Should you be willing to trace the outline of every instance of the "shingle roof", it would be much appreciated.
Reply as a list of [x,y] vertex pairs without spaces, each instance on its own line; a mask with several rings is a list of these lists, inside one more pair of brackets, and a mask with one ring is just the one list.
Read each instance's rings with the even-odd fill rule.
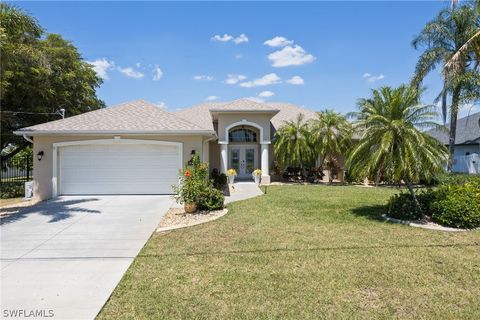
[[150,132],[176,132],[189,131],[208,132],[213,130],[209,126],[204,127],[167,111],[151,103],[141,100],[136,100],[114,106],[89,112],[59,120],[49,122],[25,128],[18,130],[17,133],[21,134],[26,133],[30,134],[41,133],[68,133],[72,132],[76,133],[89,132]]
[[316,114],[314,111],[291,104],[285,103],[259,103],[246,99],[242,99],[231,102],[210,102],[197,105],[190,108],[184,109],[176,112],[176,114],[183,118],[193,122],[203,127],[207,127],[212,130],[214,130],[210,110],[215,110],[256,111],[256,110],[269,111],[278,111],[278,113],[272,117],[271,122],[275,129],[278,129],[286,121],[295,119],[299,113],[304,114],[306,120],[313,118]]
[[[480,112],[478,112],[457,120],[457,124],[455,144],[458,145],[465,144],[480,143]],[[447,145],[449,141],[449,135],[448,131],[444,131],[437,129],[428,130],[427,133],[441,142],[446,145]],[[449,123],[445,126],[449,129]]]

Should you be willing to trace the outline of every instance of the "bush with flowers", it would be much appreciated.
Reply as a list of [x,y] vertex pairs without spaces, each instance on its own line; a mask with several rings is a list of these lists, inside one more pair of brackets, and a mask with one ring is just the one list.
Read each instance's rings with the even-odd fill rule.
[[206,163],[202,163],[198,155],[194,155],[191,161],[180,173],[179,184],[172,186],[174,192],[178,194],[177,201],[188,206],[194,205],[201,210],[215,210],[223,208],[224,202],[224,196],[222,192],[214,188],[213,183],[208,177],[208,166]]

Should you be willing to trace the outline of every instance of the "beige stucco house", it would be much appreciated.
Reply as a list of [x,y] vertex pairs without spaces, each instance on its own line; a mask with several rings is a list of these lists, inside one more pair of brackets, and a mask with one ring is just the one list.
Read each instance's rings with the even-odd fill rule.
[[235,167],[240,179],[249,179],[253,170],[262,169],[262,181],[267,184],[270,180],[269,171],[273,161],[272,139],[275,131],[286,120],[294,119],[299,113],[303,113],[306,119],[314,117],[316,112],[289,104],[281,103],[259,103],[244,99],[224,103],[205,103],[173,113],[167,111],[143,100],[134,101],[22,129],[14,132],[33,142],[34,156],[34,196],[39,199],[47,199],[58,195],[119,194],[170,194],[172,185],[178,182],[178,172],[194,153],[200,155],[201,159],[209,164],[210,169],[217,168],[222,172]]

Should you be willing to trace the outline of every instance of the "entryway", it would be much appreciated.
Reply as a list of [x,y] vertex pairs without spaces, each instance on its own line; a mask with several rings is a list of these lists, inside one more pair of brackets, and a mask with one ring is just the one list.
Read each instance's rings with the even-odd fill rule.
[[237,178],[241,180],[248,179],[252,179],[252,174],[255,169],[258,168],[258,149],[256,145],[230,145],[229,148],[229,168],[234,168],[237,172]]

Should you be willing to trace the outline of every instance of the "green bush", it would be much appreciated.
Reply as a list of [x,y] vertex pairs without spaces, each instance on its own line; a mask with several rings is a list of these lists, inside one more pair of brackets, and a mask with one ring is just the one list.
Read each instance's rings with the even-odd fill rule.
[[475,228],[480,227],[480,180],[468,182],[463,185],[453,184],[441,186],[436,191],[435,199],[430,207],[433,221],[446,226],[458,228]]
[[475,182],[476,181],[480,182],[480,176],[462,173],[446,173],[435,176],[430,183],[433,185],[439,186],[446,185],[461,185],[471,181]]
[[207,184],[199,193],[198,208],[201,210],[218,210],[223,208],[224,204],[224,197],[223,192],[215,188],[211,185]]
[[215,188],[219,190],[223,190],[226,188],[227,184],[227,176],[223,173],[221,173],[217,170],[219,169],[213,169],[211,175],[211,179],[213,180],[213,184]]
[[422,218],[422,214],[429,215],[430,208],[431,204],[435,198],[435,191],[431,189],[427,189],[416,193],[416,198],[420,205],[420,208],[418,208],[414,201],[414,200],[410,193],[402,193],[394,195],[390,198],[387,207],[387,215],[394,218],[404,220],[417,220]]
[[1,190],[0,198],[4,199],[22,197],[24,196],[24,182],[10,182],[8,183],[2,183],[0,188]]
[[422,218],[422,211],[416,206],[412,196],[408,193],[399,193],[401,194],[396,194],[391,197],[387,205],[387,215],[390,217],[403,220],[416,220]]
[[174,192],[178,194],[177,201],[182,204],[186,203],[187,204],[196,203],[199,210],[215,210],[223,208],[224,198],[222,191],[214,188],[213,180],[208,179],[208,165],[201,162],[199,156],[195,155],[190,162],[186,165],[184,169],[180,171],[180,179],[179,185],[172,186]]

